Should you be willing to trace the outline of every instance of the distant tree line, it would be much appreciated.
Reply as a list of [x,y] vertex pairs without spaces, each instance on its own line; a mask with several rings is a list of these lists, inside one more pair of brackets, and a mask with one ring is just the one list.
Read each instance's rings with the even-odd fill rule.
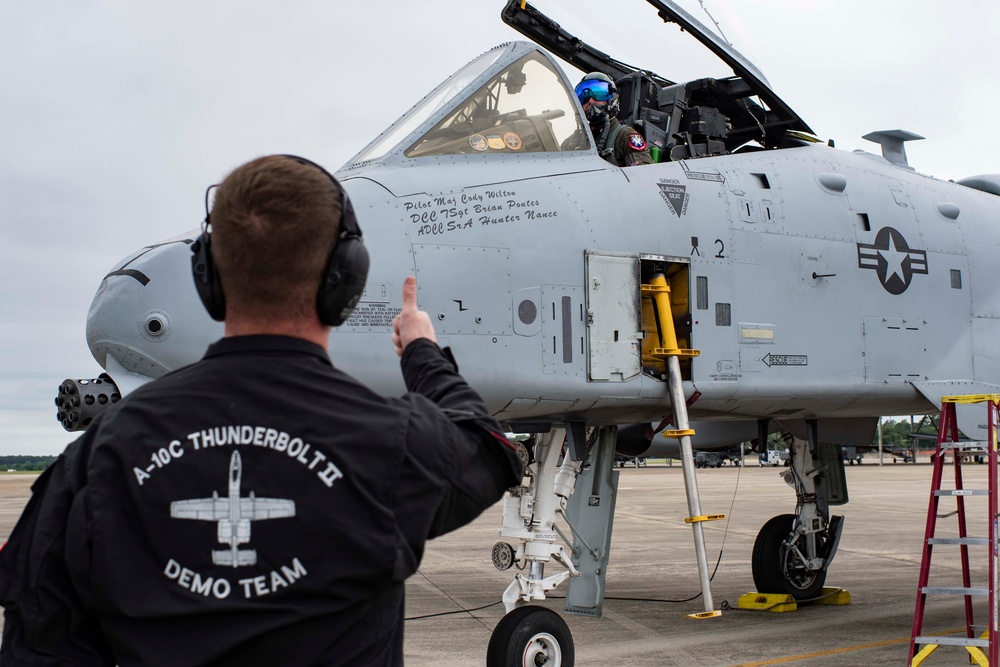
[[[937,435],[937,425],[928,419],[920,421],[915,420],[912,425],[909,420],[896,421],[891,419],[884,419],[882,423],[882,439],[883,445],[902,446],[908,447],[912,445],[910,436],[912,432],[927,435]],[[878,436],[877,431],[873,440],[874,445],[878,445]]]
[[13,470],[21,472],[39,472],[45,470],[50,464],[56,460],[57,456],[35,456],[22,455],[18,456],[0,456],[0,471],[4,471]]

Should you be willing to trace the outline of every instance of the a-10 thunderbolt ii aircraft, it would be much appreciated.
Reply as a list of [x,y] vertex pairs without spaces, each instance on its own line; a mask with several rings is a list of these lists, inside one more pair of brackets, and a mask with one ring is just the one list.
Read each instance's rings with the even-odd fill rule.
[[[843,152],[816,140],[809,127],[774,93],[760,70],[670,0],[648,0],[662,19],[679,25],[724,61],[732,76],[678,82],[624,64],[576,39],[522,0],[511,0],[502,19],[534,41],[501,45],[478,57],[440,85],[337,172],[354,204],[372,260],[366,292],[349,320],[330,334],[334,363],[385,393],[403,391],[396,358],[386,343],[405,275],[417,274],[420,307],[432,314],[442,345],[451,345],[465,375],[511,432],[536,434],[522,447],[529,474],[505,499],[501,540],[492,550],[496,566],[522,568],[503,596],[508,612],[491,641],[490,664],[507,664],[507,653],[572,664],[572,641],[559,616],[530,603],[569,578],[567,610],[595,615],[601,611],[617,478],[612,469],[616,445],[631,455],[656,455],[692,434],[700,447],[725,446],[780,430],[792,442],[789,482],[795,493],[794,513],[777,515],[761,529],[751,565],[758,589],[809,598],[821,590],[843,524],[830,507],[847,499],[840,445],[870,444],[878,416],[933,412],[944,394],[1000,392],[1000,291],[1000,176],[980,176],[953,183],[922,175],[908,165],[902,143],[918,136],[899,130],[872,133],[882,153]],[[197,360],[222,330],[202,309],[192,285],[189,246],[198,229],[130,255],[103,278],[89,314],[86,339],[105,372],[100,382],[66,381],[57,400],[60,418],[69,429],[84,428],[99,408],[143,382]],[[585,72],[600,70],[614,77],[621,95],[620,117],[640,129],[661,157],[658,164],[620,169],[604,161],[596,150],[572,84],[549,52]],[[962,431],[975,437],[984,419],[962,415]],[[560,515],[573,528],[565,549],[557,536]],[[649,440],[646,424],[674,425]]]

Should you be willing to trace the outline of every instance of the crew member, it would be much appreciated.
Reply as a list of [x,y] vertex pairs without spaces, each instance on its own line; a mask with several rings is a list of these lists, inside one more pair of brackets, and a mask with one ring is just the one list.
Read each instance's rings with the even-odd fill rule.
[[398,399],[380,396],[333,365],[327,350],[330,328],[347,317],[363,288],[369,262],[350,202],[335,179],[315,163],[290,156],[268,156],[237,167],[219,186],[204,234],[193,246],[195,283],[212,316],[225,319],[225,336],[209,347],[202,360],[142,386],[97,419],[34,484],[32,497],[0,557],[0,599],[6,611],[0,660],[5,667],[51,665],[268,665],[402,665],[404,581],[418,569],[426,540],[467,524],[521,480],[518,459],[482,400],[460,376],[449,354],[438,347],[430,318],[416,307],[416,280],[407,277],[391,337],[409,393]]
[[619,94],[614,81],[608,76],[600,72],[593,72],[586,75],[576,87],[575,91],[585,113],[599,153],[604,159],[619,167],[634,166],[653,162],[643,136],[630,126],[621,123],[616,116],[619,109]]

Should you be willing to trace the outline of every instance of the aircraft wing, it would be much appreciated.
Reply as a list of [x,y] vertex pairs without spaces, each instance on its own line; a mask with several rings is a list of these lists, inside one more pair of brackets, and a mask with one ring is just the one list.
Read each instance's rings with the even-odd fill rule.
[[268,519],[283,518],[295,516],[295,504],[293,500],[268,498],[240,498],[240,516],[251,521]]
[[218,521],[228,517],[229,504],[227,499],[221,498],[205,498],[177,501],[172,501],[170,509],[171,518]]

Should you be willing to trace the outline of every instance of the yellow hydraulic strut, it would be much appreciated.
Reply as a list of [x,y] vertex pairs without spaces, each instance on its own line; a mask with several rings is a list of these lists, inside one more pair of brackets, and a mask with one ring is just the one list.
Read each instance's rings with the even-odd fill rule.
[[672,313],[670,288],[664,275],[659,273],[653,276],[649,284],[641,284],[642,295],[651,299],[655,307],[660,346],[654,346],[648,357],[664,363],[667,371],[674,423],[678,429],[667,434],[678,439],[688,505],[689,517],[686,521],[692,525],[705,612],[689,616],[696,618],[711,618],[721,615],[720,610],[715,610],[711,592],[704,538],[703,522],[715,519],[719,516],[702,514],[695,472],[694,457],[691,438],[694,433],[689,424],[686,399],[683,392],[680,358],[690,358],[700,355],[698,350],[679,349]]
[[670,298],[671,290],[663,274],[656,274],[652,279],[650,284],[641,284],[641,291],[643,295],[652,299],[656,309],[660,342],[660,346],[653,349],[650,356],[656,359],[662,360],[668,357],[691,358],[700,355],[700,351],[692,349],[679,349],[674,325]]

